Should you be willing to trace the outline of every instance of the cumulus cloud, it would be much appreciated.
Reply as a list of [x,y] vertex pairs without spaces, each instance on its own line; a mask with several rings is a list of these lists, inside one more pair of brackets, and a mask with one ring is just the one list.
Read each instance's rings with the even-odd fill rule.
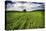
[[[44,9],[42,5],[44,4],[40,3],[35,2],[37,3],[28,2],[23,4],[19,2],[15,2],[17,3],[11,4],[9,3],[7,6],[7,10],[11,10],[22,11],[25,9],[28,11],[36,10],[40,10]],[[27,6],[27,4],[28,4],[28,5]]]

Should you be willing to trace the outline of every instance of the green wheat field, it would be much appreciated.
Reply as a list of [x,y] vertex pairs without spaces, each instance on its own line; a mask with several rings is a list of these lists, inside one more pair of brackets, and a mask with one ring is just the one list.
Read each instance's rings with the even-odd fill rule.
[[44,11],[33,11],[27,12],[23,12],[11,11],[6,11],[6,15],[5,28],[7,30],[17,30],[21,29],[19,30],[24,29],[35,29],[44,28]]

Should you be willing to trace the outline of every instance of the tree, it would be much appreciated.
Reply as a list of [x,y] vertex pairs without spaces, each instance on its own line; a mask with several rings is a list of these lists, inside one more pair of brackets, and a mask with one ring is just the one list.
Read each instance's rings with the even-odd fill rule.
[[22,10],[25,12],[26,12],[26,9]]

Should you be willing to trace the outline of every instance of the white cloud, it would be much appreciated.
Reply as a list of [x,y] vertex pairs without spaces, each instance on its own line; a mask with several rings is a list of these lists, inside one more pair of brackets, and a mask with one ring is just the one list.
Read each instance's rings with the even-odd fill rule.
[[[44,2],[44,0],[11,0],[11,1],[15,2],[16,1],[25,1],[30,2],[28,1],[33,2]],[[10,1],[10,0],[9,0],[9,1]]]
[[[6,9],[8,10],[12,10],[23,11],[25,9],[28,11],[36,10],[40,9],[44,9],[40,6],[43,4],[38,4],[30,3],[32,4],[26,3],[24,4],[18,3],[10,5],[7,6],[11,6]],[[28,5],[27,6],[27,4],[28,4]],[[15,7],[12,7],[13,6]],[[41,7],[38,7],[39,6]]]

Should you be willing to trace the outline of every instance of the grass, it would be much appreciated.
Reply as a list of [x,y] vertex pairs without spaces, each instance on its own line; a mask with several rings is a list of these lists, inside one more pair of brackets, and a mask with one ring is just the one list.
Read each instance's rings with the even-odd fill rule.
[[44,12],[42,11],[37,11],[25,12],[21,12],[9,11],[10,12],[6,12],[6,22],[5,27],[6,25],[5,29],[7,30],[11,30],[22,29],[33,29],[40,28],[44,28]]

